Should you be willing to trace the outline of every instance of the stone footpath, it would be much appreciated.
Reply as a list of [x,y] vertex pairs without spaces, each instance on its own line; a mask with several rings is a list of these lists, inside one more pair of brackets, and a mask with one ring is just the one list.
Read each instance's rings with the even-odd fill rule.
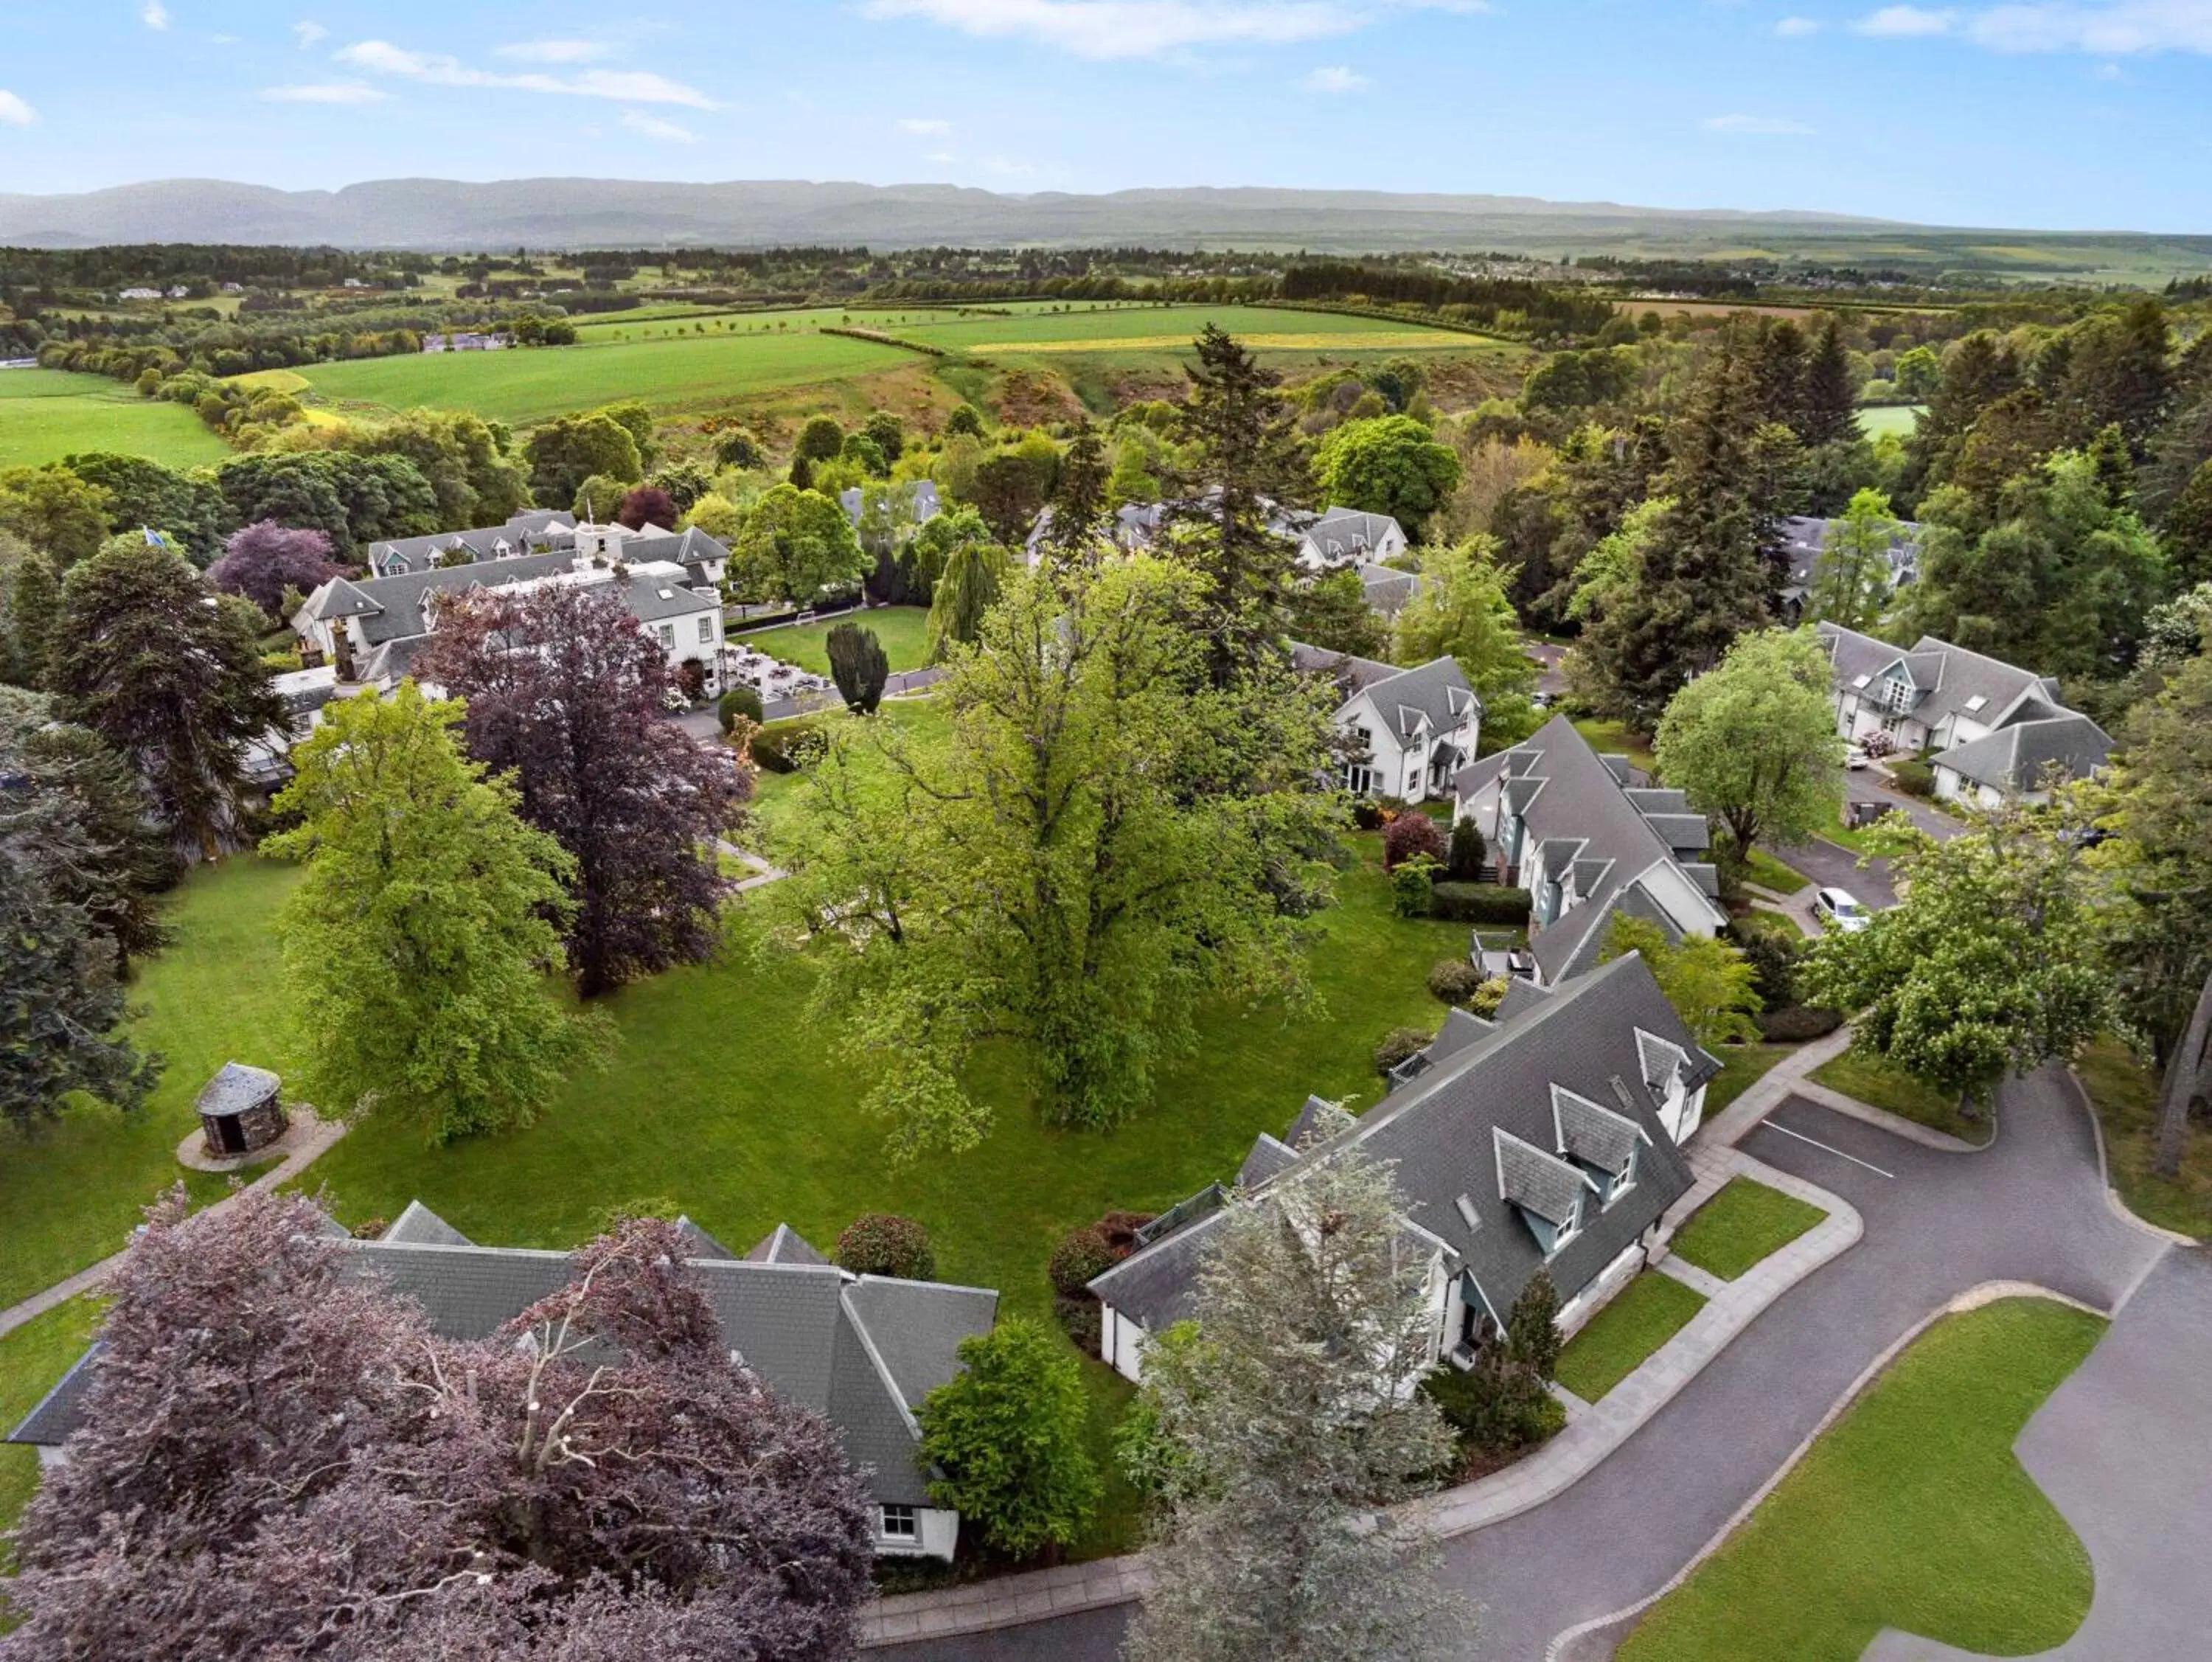
[[[1739,1153],[1735,1144],[1784,1099],[1804,1091],[1804,1075],[1848,1048],[1849,1030],[1841,1030],[1787,1056],[1698,1132],[1686,1152],[1697,1182],[1662,1220],[1663,1240],[1733,1176],[1745,1175],[1814,1204],[1828,1215],[1822,1222],[1732,1282],[1723,1282],[1660,1251],[1653,1267],[1698,1288],[1710,1300],[1694,1318],[1596,1405],[1571,1403],[1568,1427],[1526,1459],[1475,1482],[1411,1502],[1404,1513],[1443,1538],[1465,1535],[1555,1499],[1622,1445],[1781,1294],[1858,1240],[1864,1227],[1856,1210],[1832,1194]],[[1009,1628],[1037,1619],[1135,1601],[1149,1586],[1141,1558],[1132,1555],[877,1600],[862,1618],[862,1649]]]

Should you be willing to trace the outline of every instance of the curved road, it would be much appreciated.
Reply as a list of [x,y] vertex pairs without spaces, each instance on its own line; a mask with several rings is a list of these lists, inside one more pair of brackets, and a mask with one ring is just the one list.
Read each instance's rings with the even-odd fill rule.
[[[2100,1308],[2111,1308],[2131,1289],[2165,1249],[2164,1243],[2115,1216],[2105,1202],[2090,1123],[2063,1072],[2049,1070],[2003,1089],[2001,1135],[1991,1149],[1972,1154],[1939,1153],[1793,1096],[1741,1141],[1746,1153],[1839,1194],[1864,1216],[1864,1239],[1782,1297],[1604,1464],[1553,1503],[1447,1544],[1448,1575],[1487,1608],[1464,1653],[1486,1662],[1538,1662],[1555,1634],[1644,1598],[1676,1574],[1781,1464],[1867,1367],[1917,1323],[1960,1293],[1990,1281],[2031,1281]],[[1012,1629],[872,1653],[908,1662],[1109,1662],[1115,1656],[1127,1610],[1107,1610]],[[1609,1654],[1607,1643],[1578,1647],[1578,1659]]]

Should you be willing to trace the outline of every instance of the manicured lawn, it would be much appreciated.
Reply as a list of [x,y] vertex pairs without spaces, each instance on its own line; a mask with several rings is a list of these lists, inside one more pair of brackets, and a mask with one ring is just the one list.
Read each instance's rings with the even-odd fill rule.
[[1559,1356],[1556,1372],[1558,1381],[1585,1402],[1595,1403],[1630,1374],[1692,1318],[1706,1302],[1705,1297],[1662,1272],[1648,1270],[1641,1273],[1566,1344]]
[[1574,721],[1573,727],[1601,753],[1626,753],[1632,765],[1651,774],[1656,769],[1656,758],[1646,738],[1632,732],[1624,722],[1587,717]]
[[1923,412],[1925,405],[1899,405],[1863,406],[1858,412],[1858,425],[1863,435],[1870,440],[1887,435],[1910,439],[1917,429],[1918,417]]
[[1826,1215],[1817,1207],[1740,1175],[1731,1179],[1695,1213],[1672,1241],[1674,1255],[1723,1280],[1732,1281],[1818,1224]]
[[[167,1065],[149,1104],[128,1116],[90,1103],[66,1111],[58,1122],[27,1137],[0,1131],[0,1306],[10,1305],[122,1247],[145,1204],[185,1173],[173,1157],[176,1146],[197,1124],[191,1103],[214,1072],[229,1059],[285,1070],[292,1056],[282,1017],[278,948],[269,925],[296,874],[291,867],[238,857],[195,872],[174,898],[167,914],[178,938],[170,950],[140,967],[130,990],[131,1006],[144,1012],[131,1029],[139,1045],[164,1054]],[[228,1187],[224,1178],[192,1174],[187,1185],[198,1204],[216,1198]]]
[[[848,734],[857,742],[865,742],[870,722],[899,729],[915,758],[924,760],[951,743],[951,729],[949,704],[939,697],[922,697],[885,702],[873,718],[856,717],[841,707],[817,715],[775,724],[778,729],[804,722],[832,733]],[[776,774],[761,770],[757,776],[751,812],[757,828],[750,841],[765,853],[777,830],[787,821],[811,776],[805,773]]]
[[[1000,1288],[1005,1312],[1051,1318],[1045,1260],[1063,1233],[1116,1207],[1158,1210],[1237,1167],[1257,1132],[1281,1134],[1310,1092],[1363,1105],[1380,1097],[1370,1052],[1394,1026],[1435,1027],[1442,1012],[1424,985],[1430,965],[1462,949],[1463,927],[1395,916],[1375,836],[1359,836],[1335,906],[1315,920],[1311,965],[1323,1008],[1300,1017],[1224,1000],[1202,1013],[1198,1052],[1163,1069],[1154,1109],[1108,1136],[1047,1129],[1029,1105],[1011,1056],[981,1057],[973,1081],[999,1116],[980,1150],[894,1170],[883,1154],[886,1127],[860,1111],[866,1071],[835,1058],[805,1012],[811,975],[802,961],[755,954],[752,921],[741,903],[718,962],[662,976],[607,1000],[622,1041],[608,1070],[580,1077],[528,1132],[436,1150],[402,1126],[364,1123],[307,1173],[348,1224],[393,1216],[415,1196],[485,1244],[564,1248],[582,1241],[607,1207],[666,1196],[740,1251],[784,1221],[823,1248],[861,1211],[901,1211],[928,1225],[945,1279]],[[173,909],[179,941],[142,976],[140,1037],[167,1051],[172,1064],[155,1101],[143,1115],[75,1114],[40,1142],[9,1148],[0,1178],[0,1300],[12,1301],[119,1247],[141,1205],[177,1172],[170,1152],[191,1125],[191,1098],[228,1056],[284,1069],[291,1062],[276,943],[266,925],[297,873],[289,866],[241,858],[194,874]],[[1134,1544],[1134,1498],[1117,1488],[1085,1553]],[[1128,1391],[1106,1368],[1089,1367],[1100,1447]],[[924,704],[896,707],[926,731],[934,712]]]
[[[0,1337],[0,1435],[10,1430],[40,1402],[82,1354],[97,1325],[101,1306],[94,1299],[82,1298],[64,1304]],[[0,1537],[12,1530],[37,1484],[39,1466],[36,1451],[26,1446],[0,1446]],[[0,1541],[0,1568],[11,1562],[4,1541]]]
[[1810,880],[1790,868],[1768,851],[1754,846],[1747,862],[1748,881],[1784,895],[1792,895],[1810,886]]
[[1811,1080],[1875,1107],[1880,1108],[1978,1146],[1987,1142],[1994,1131],[1990,1118],[1967,1120],[1960,1114],[1955,1099],[1925,1084],[1901,1068],[1881,1059],[1849,1051],[1812,1070]]
[[131,386],[97,375],[35,368],[0,371],[0,468],[46,464],[79,452],[109,451],[134,454],[179,467],[218,461],[232,454],[228,446],[185,405],[141,398]]
[[927,665],[927,607],[894,606],[848,613],[825,622],[730,637],[813,673],[828,676],[830,671],[825,642],[829,630],[838,624],[850,622],[876,633],[892,672],[921,669]]
[[2074,1064],[2095,1109],[2103,1130],[2111,1181],[2131,1210],[2152,1223],[2203,1239],[2212,1239],[2212,1132],[2194,1123],[2186,1135],[2179,1177],[2169,1180],[2154,1172],[2160,1079],[2117,1039],[2106,1038],[2090,1047]]
[[2088,1611],[2094,1586],[2090,1560],[2077,1537],[2016,1460],[2011,1445],[2038,1406],[2090,1354],[2106,1324],[2052,1301],[2010,1300],[1947,1318],[1920,1337],[1814,1447],[1730,1541],[1650,1611],[1617,1653],[1620,1662],[1853,1662],[1884,1626],[1923,1635],[1971,1653],[2009,1656],[2037,1654],[2067,1640]]
[[1709,1122],[1796,1047],[1777,1044],[1753,1044],[1721,1046],[1714,1052],[1723,1062],[1723,1071],[1708,1084],[1703,1117]]

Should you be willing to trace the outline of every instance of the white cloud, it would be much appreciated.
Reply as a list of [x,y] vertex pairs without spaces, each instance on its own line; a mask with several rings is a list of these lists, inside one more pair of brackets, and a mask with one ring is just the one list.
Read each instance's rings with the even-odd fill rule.
[[952,125],[949,120],[939,119],[901,119],[896,125],[903,131],[918,136],[931,137],[949,137],[952,131]]
[[1813,134],[1814,129],[1805,124],[1784,119],[1732,113],[1707,118],[1700,124],[1706,131],[1734,135],[1771,136],[1804,136]]
[[1000,156],[984,158],[981,164],[987,172],[1001,176],[1016,177],[1034,175],[1039,170],[1031,163]]
[[2075,52],[2105,57],[2147,55],[2169,51],[2212,56],[2212,0],[2026,0],[1972,11],[1932,10],[1909,4],[1888,5],[1852,26],[1861,34],[1893,38],[1960,37],[1990,50],[2017,53]]
[[1818,33],[1822,27],[1817,20],[1802,16],[1788,16],[1778,21],[1774,27],[1776,35],[1787,39],[1804,38]]
[[625,102],[675,104],[703,110],[719,107],[705,93],[648,71],[591,70],[567,79],[538,72],[504,73],[469,68],[453,57],[410,51],[381,40],[368,40],[348,46],[336,54],[338,60],[371,73],[404,77],[440,86],[508,88],[555,94],[605,98]]
[[362,82],[281,85],[263,88],[258,96],[264,101],[333,105],[360,105],[388,100],[393,95]]
[[1343,94],[1366,89],[1373,84],[1369,77],[1343,65],[1316,68],[1297,83],[1302,90],[1322,94]]
[[37,112],[29,103],[15,94],[4,88],[0,88],[0,125],[27,126],[35,124],[40,119]]
[[1879,38],[1922,38],[1948,33],[1955,21],[1955,14],[1947,11],[1934,11],[1908,4],[1887,6],[1858,21],[1852,27],[1856,33]]
[[2107,82],[2117,82],[2125,79],[2124,73],[2117,64],[2106,63],[2099,66],[2094,72],[2094,79]]
[[166,31],[170,26],[170,15],[162,0],[145,0],[140,9],[141,21],[149,28],[158,31]]
[[1207,45],[1285,46],[1341,36],[1368,27],[1388,15],[1412,11],[1482,12],[1489,9],[1488,0],[863,0],[863,14],[876,19],[917,18],[978,37],[1022,39],[1090,59],[1153,58]]
[[625,110],[621,118],[622,125],[627,129],[663,142],[689,143],[699,142],[698,134],[674,122],[634,110]]
[[605,43],[584,40],[557,39],[513,43],[495,47],[495,55],[515,60],[544,64],[574,64],[593,62],[611,55],[612,48]]
[[324,26],[313,21],[301,21],[292,27],[300,50],[309,50],[328,37],[330,31]]
[[950,164],[957,161],[956,153],[947,151],[927,152],[923,160],[939,164]]

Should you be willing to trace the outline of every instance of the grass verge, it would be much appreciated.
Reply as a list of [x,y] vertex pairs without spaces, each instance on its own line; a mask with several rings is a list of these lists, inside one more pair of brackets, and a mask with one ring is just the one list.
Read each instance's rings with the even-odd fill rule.
[[1559,1355],[1556,1373],[1558,1381],[1585,1402],[1596,1403],[1686,1325],[1707,1302],[1705,1296],[1662,1273],[1647,1270],[1640,1274],[1568,1342]]
[[1674,1255],[1723,1280],[1732,1281],[1818,1224],[1826,1215],[1820,1208],[1746,1177],[1735,1176],[1692,1215],[1672,1242]]
[[1754,846],[1746,863],[1746,875],[1749,881],[1783,895],[1793,895],[1809,886],[1811,880],[1788,866],[1770,852]]
[[[98,1324],[102,1307],[99,1300],[84,1296],[60,1305],[0,1337],[0,1435],[13,1428],[52,1388],[82,1353]],[[12,1531],[39,1481],[38,1452],[27,1446],[0,1446],[0,1570],[12,1562],[4,1537]]]
[[2074,1065],[2097,1114],[2105,1140],[2110,1180],[2129,1208],[2148,1221],[2204,1240],[2212,1238],[2212,1133],[2194,1123],[2187,1133],[2179,1176],[2170,1180],[2154,1172],[2160,1087],[2158,1077],[2118,1040],[2108,1038],[2090,1047]]
[[1956,1099],[1929,1086],[1898,1067],[1880,1058],[1848,1051],[1814,1069],[1809,1076],[1814,1081],[1865,1103],[1978,1147],[1987,1144],[1994,1132],[1994,1121],[1988,1117],[1972,1121],[1960,1115]]
[[1720,1046],[1715,1052],[1723,1062],[1723,1071],[1708,1084],[1703,1117],[1709,1121],[1727,1107],[1797,1046],[1777,1044],[1752,1044]]
[[2038,1653],[2065,1641],[2088,1612],[2094,1585],[2090,1560],[2077,1537],[2014,1457],[2011,1445],[2038,1406],[2091,1352],[2106,1324],[2051,1301],[2012,1299],[1945,1319],[1922,1336],[1827,1434],[1722,1549],[1651,1610],[1616,1654],[1622,1662],[1716,1662],[1755,1657],[1765,1662],[1853,1662],[1883,1627],[1924,1635],[1971,1653],[2014,1656]]

